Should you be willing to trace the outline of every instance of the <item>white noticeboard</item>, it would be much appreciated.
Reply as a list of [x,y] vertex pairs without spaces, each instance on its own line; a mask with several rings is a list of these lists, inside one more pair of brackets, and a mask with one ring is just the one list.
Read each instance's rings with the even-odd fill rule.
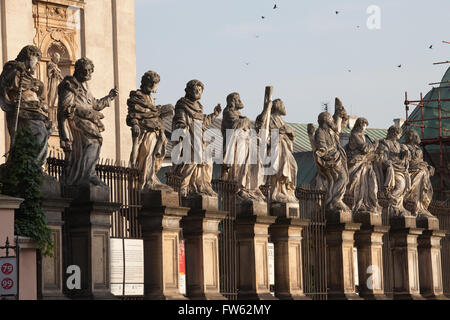
[[17,295],[17,261],[16,257],[9,257],[7,258],[0,258],[0,295]]
[[110,239],[111,263],[110,269],[111,279],[111,293],[115,295],[144,295],[144,270],[143,247],[143,240],[137,239]]
[[269,280],[269,284],[270,286],[274,286],[275,285],[274,268],[274,244],[269,242],[268,245],[268,266]]

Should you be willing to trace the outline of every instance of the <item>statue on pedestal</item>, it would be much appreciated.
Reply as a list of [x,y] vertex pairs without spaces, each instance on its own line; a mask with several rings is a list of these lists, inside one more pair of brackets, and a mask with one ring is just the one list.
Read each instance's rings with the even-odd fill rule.
[[227,95],[227,105],[223,112],[222,129],[222,133],[224,141],[224,149],[223,180],[233,181],[237,183],[238,191],[237,197],[241,201],[266,201],[265,197],[258,187],[263,184],[264,177],[261,173],[261,167],[257,152],[257,140],[256,133],[250,120],[246,117],[242,116],[240,110],[245,108],[237,92]]
[[[270,103],[266,103],[263,112],[257,118],[255,122],[255,127],[260,130],[266,128],[265,124],[268,120],[268,130],[278,130],[279,135],[278,144],[278,150],[277,157],[272,165],[277,170],[275,174],[267,176],[267,180],[266,184],[270,185],[271,195],[271,202],[288,203],[299,203],[295,195],[297,176],[297,164],[293,154],[293,142],[295,138],[295,133],[286,123],[281,117],[286,115],[286,109],[282,99],[277,99]],[[271,147],[273,153],[275,148]]]
[[65,184],[69,186],[106,186],[97,176],[95,172],[95,167],[99,159],[102,142],[102,138],[101,134],[104,130],[104,126],[101,120],[105,117],[100,111],[109,106],[111,101],[115,99],[118,94],[118,89],[111,89],[108,95],[101,99],[95,99],[88,88],[87,83],[92,77],[94,70],[94,64],[90,59],[82,58],[76,61],[74,75],[65,77],[58,87],[58,125],[61,147],[65,152],[68,163],[65,174]]
[[330,212],[349,212],[350,210],[343,200],[349,180],[347,164],[347,155],[340,142],[340,132],[345,127],[348,117],[346,112],[340,100],[336,97],[335,108],[335,113],[333,117],[327,112],[319,113],[318,120],[319,127],[315,132],[313,126],[308,126],[308,132],[310,136],[314,135],[314,143],[313,147],[315,160],[318,168],[317,183],[317,188],[327,191],[326,209]]
[[408,171],[409,161],[409,152],[407,146],[398,142],[402,134],[402,129],[398,126],[393,125],[388,130],[387,137],[379,141],[378,150],[381,156],[378,165],[382,167],[377,171],[379,175],[378,178],[380,187],[382,186],[389,201],[389,214],[392,216],[399,216],[403,217],[407,216],[411,216],[411,213],[404,208],[403,203],[404,198],[410,187],[410,176]]
[[409,163],[409,171],[411,182],[411,187],[405,197],[405,201],[410,201],[414,203],[414,208],[411,214],[418,216],[423,216],[434,217],[427,209],[431,202],[433,194],[433,190],[430,177],[434,175],[435,169],[423,160],[423,152],[420,146],[421,140],[416,130],[410,129],[406,132],[405,139],[405,143],[409,151],[410,158]]
[[60,61],[60,57],[59,53],[55,52],[52,56],[50,61],[48,62],[47,67],[47,76],[48,80],[47,85],[47,98],[48,104],[50,108],[58,106],[57,105],[58,86],[63,79],[60,68],[59,69],[58,65]]
[[155,71],[148,71],[142,77],[140,90],[130,91],[130,96],[127,102],[128,108],[127,125],[131,127],[133,144],[130,159],[130,166],[138,168],[141,173],[140,180],[141,188],[145,190],[161,190],[174,191],[170,187],[162,183],[156,175],[160,169],[166,153],[167,139],[164,132],[164,126],[162,120],[165,117],[173,115],[174,109],[172,105],[155,105],[152,93],[156,93],[157,87],[160,81],[160,77]]
[[366,142],[365,134],[365,130],[368,124],[367,118],[358,118],[355,123],[350,136],[349,142],[346,147],[346,152],[348,159],[349,181],[347,188],[349,192],[353,197],[354,204],[352,209],[354,213],[361,212],[365,212],[381,214],[381,208],[378,203],[377,193],[378,191],[378,186],[376,173],[373,167],[373,163],[377,157],[376,151],[378,147],[378,141],[374,144]]
[[22,49],[16,59],[6,63],[0,76],[0,103],[2,110],[6,112],[6,121],[12,145],[16,130],[25,127],[30,129],[38,144],[42,146],[38,154],[37,160],[45,162],[47,155],[48,145],[48,141],[52,126],[51,120],[48,116],[48,107],[45,102],[44,84],[39,80],[34,77],[36,66],[42,56],[40,49],[34,46],[30,45]]
[[180,194],[183,196],[194,195],[203,195],[217,197],[217,195],[211,187],[212,173],[212,163],[205,160],[203,155],[206,145],[203,138],[203,134],[206,129],[217,117],[221,113],[221,108],[220,104],[215,107],[213,113],[208,115],[203,114],[203,107],[200,102],[204,89],[204,85],[198,80],[192,80],[187,83],[185,90],[186,95],[177,101],[175,108],[175,114],[173,118],[172,125],[173,135],[175,130],[182,129],[187,135],[186,139],[190,140],[189,146],[190,150],[190,159],[184,159],[178,164],[174,164],[172,173],[181,178]]

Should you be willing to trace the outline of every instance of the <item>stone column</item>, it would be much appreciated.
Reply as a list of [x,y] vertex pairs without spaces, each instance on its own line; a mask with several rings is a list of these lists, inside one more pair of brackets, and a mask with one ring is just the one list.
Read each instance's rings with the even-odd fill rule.
[[66,247],[68,251],[67,260],[67,265],[76,265],[80,267],[81,271],[81,289],[68,290],[67,295],[74,299],[115,299],[110,290],[110,238],[111,216],[113,212],[120,209],[121,203],[109,203],[109,189],[104,187],[95,186],[80,188],[66,188],[65,196],[73,199],[69,207],[65,212],[65,226],[68,242]]
[[433,217],[417,217],[417,226],[424,229],[423,233],[418,238],[419,273],[420,285],[420,291],[423,297],[429,299],[447,299],[443,293],[442,265],[441,262],[441,247],[440,242],[446,235],[445,231],[439,229],[439,222],[437,218]]
[[309,223],[307,221],[296,218],[278,217],[275,223],[269,227],[271,239],[274,244],[275,262],[275,296],[280,299],[285,300],[296,300],[307,299],[303,292],[302,237],[302,231]]
[[189,208],[179,207],[179,195],[175,192],[155,191],[141,192],[141,196],[143,208],[139,214],[139,220],[142,226],[142,232],[144,243],[144,294],[146,299],[170,300],[177,299],[175,300],[186,299],[180,294],[179,273],[179,246],[180,220],[187,215]]
[[48,300],[67,299],[63,292],[65,284],[63,281],[63,274],[65,274],[63,267],[63,261],[62,228],[64,223],[62,218],[64,210],[70,205],[70,199],[61,198],[61,188],[60,183],[53,178],[46,176],[41,186],[41,191],[43,196],[42,203],[42,207],[46,215],[46,223],[51,232],[54,245],[53,252],[53,257],[41,256],[39,268],[39,290],[38,294],[40,299]]
[[218,211],[218,197],[198,196],[193,198],[183,198],[183,205],[190,208],[187,216],[183,218],[181,223],[185,242],[186,272],[186,288],[187,296],[191,299],[199,299],[214,300],[225,299],[220,292],[219,259],[218,228],[219,224],[226,216],[228,212]]
[[328,299],[333,300],[351,300],[360,299],[356,292],[355,283],[355,276],[353,252],[354,244],[354,233],[359,230],[361,224],[352,222],[352,215],[351,211],[342,211],[340,212],[326,212],[326,216],[327,222],[326,226],[327,260],[328,269],[327,271],[328,277]]
[[420,295],[419,274],[419,263],[417,245],[417,238],[422,234],[423,230],[416,227],[416,219],[411,215],[406,217],[390,217],[390,224],[391,228],[389,234],[392,258],[393,272],[393,281],[394,279],[393,291],[394,299],[407,300],[419,300],[424,298]]
[[384,281],[383,258],[382,245],[383,247],[383,235],[389,230],[389,226],[383,226],[381,212],[377,214],[369,212],[359,212],[354,214],[354,221],[362,224],[360,230],[356,231],[355,238],[355,244],[357,248],[359,285],[359,296],[365,299],[383,300],[387,298],[384,293]]
[[249,209],[247,204],[246,206],[237,206],[236,233],[238,244],[239,276],[238,289],[239,288],[238,299],[261,300],[271,300],[275,299],[270,293],[268,262],[268,240],[269,236],[268,229],[275,222],[276,217],[267,215],[267,204],[253,203]]

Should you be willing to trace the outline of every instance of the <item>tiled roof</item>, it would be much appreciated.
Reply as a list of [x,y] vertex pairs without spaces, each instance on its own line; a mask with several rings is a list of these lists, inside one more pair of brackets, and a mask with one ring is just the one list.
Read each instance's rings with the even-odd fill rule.
[[[311,151],[311,147],[307,131],[307,124],[289,123],[288,124],[294,131],[296,136],[294,142],[294,153]],[[216,118],[209,128],[217,129],[213,133],[215,138],[213,142],[218,148],[218,144],[222,142],[221,131],[221,126],[222,118]],[[373,141],[385,138],[387,133],[387,129],[369,129],[369,127],[366,131],[366,135]],[[172,123],[172,119],[173,118],[169,117],[164,120],[165,129],[167,138],[170,140],[170,136]],[[168,146],[167,155],[171,156],[170,155],[173,145],[171,141]],[[342,133],[350,133],[351,129],[345,129]]]

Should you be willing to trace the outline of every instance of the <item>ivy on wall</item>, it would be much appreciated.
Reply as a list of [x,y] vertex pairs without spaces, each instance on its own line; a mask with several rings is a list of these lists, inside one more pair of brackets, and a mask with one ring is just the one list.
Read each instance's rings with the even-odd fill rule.
[[16,209],[15,216],[15,234],[21,236],[29,237],[38,243],[41,254],[52,257],[53,243],[50,230],[46,224],[46,215],[42,208],[42,197],[40,188],[40,184],[42,180],[42,163],[36,160],[40,148],[31,132],[28,128],[18,129],[16,136],[15,142],[10,151],[6,164],[2,167],[1,182],[1,190],[3,194],[24,199],[19,209]]

